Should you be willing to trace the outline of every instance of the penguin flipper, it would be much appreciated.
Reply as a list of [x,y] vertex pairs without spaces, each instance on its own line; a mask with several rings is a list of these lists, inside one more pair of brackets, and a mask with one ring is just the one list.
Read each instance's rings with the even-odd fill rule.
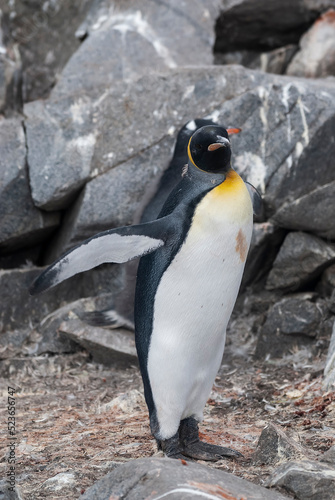
[[137,225],[118,228],[102,232],[86,240],[67,252],[40,274],[29,289],[30,294],[33,295],[44,291],[77,274],[91,269],[105,263],[124,263],[152,252],[156,250],[165,244],[165,239],[162,239],[164,228],[164,223],[163,218],[159,220]]
[[245,182],[245,183],[252,201],[253,208],[253,212],[255,216],[259,217],[262,215],[263,211],[263,201],[261,196],[257,189],[250,183],[246,181]]

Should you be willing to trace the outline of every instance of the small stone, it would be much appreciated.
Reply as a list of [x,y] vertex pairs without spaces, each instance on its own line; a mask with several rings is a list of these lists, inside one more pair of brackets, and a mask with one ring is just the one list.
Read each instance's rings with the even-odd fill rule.
[[121,394],[105,405],[101,406],[100,411],[104,412],[108,412],[112,409],[118,409],[125,413],[129,414],[134,412],[137,408],[145,406],[145,400],[143,395],[138,390],[134,389],[127,392],[128,393]]
[[263,430],[259,439],[256,450],[253,455],[253,459],[256,464],[273,464],[295,458],[300,458],[305,456],[305,451],[295,440],[288,436],[278,427],[271,423],[269,423]]
[[43,484],[44,487],[52,491],[53,491],[57,492],[62,490],[65,488],[73,488],[77,483],[75,479],[75,475],[72,473],[60,473],[55,476],[46,480]]

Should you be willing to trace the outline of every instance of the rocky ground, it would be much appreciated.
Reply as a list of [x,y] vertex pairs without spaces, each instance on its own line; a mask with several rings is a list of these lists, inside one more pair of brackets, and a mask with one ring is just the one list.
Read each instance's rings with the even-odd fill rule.
[[[185,496],[195,493],[218,498],[245,498],[245,483],[231,484],[226,476],[208,476],[213,468],[231,473],[272,490],[254,489],[254,498],[282,498],[281,492],[299,499],[334,499],[335,281],[335,110],[335,0],[167,0],[86,0],[78,3],[71,0],[0,0],[0,372],[2,395],[7,402],[8,386],[15,389],[17,433],[17,491],[10,494],[0,482],[4,498],[76,498],[85,491],[86,498],[110,498],[155,498],[151,488],[161,467],[171,477],[188,480]],[[169,190],[178,181],[185,161],[189,127],[178,151],[173,149],[182,127],[198,118],[243,130],[231,137],[233,167],[263,195],[263,212],[255,220],[253,237],[239,297],[229,329],[227,350],[201,427],[205,439],[230,443],[246,457],[240,462],[221,461],[199,469],[190,463],[188,472],[158,459],[132,463],[132,459],[156,455],[155,445],[150,435],[131,328],[132,299],[136,266],[105,265],[75,277],[43,295],[31,297],[27,289],[42,269],[69,248],[100,231],[155,218]],[[87,314],[108,308],[126,316],[128,323],[113,331],[87,324]],[[8,475],[10,454],[8,428],[0,428],[4,444],[0,465]],[[162,478],[160,494],[182,499],[178,492],[170,494]],[[88,487],[111,470],[111,475],[92,490]],[[7,422],[10,410],[4,404],[1,410]],[[149,490],[140,491],[145,476]],[[193,475],[204,480],[195,487]],[[133,473],[134,490],[128,483]]]
[[[9,365],[11,373],[0,382],[3,394],[7,393],[7,382],[16,389],[17,426],[19,441],[17,452],[18,489],[23,499],[62,498],[76,498],[97,480],[123,463],[136,458],[161,456],[150,433],[140,374],[137,365],[123,370],[110,368],[91,362],[86,352],[81,351],[75,354],[38,357],[19,362],[13,359]],[[228,346],[220,372],[207,405],[201,431],[203,438],[209,442],[224,443],[243,453],[244,457],[241,461],[222,460],[206,466],[229,472],[263,486],[273,471],[285,461],[305,458],[319,461],[325,458],[325,452],[335,445],[335,393],[322,391],[323,353],[311,359],[307,351],[288,353],[284,361],[262,363],[253,360],[251,355],[254,339],[247,339],[248,345],[243,357],[236,355],[238,348],[236,338]],[[273,435],[265,436],[263,431],[270,424],[274,425]],[[282,441],[278,444],[276,437],[278,432]],[[7,433],[2,432],[4,446]],[[2,461],[2,469],[5,474],[6,464]],[[239,339],[240,350],[245,339]]]

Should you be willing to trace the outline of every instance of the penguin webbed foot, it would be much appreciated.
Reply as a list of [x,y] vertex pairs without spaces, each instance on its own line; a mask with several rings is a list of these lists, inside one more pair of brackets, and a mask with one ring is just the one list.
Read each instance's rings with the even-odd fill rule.
[[162,450],[167,457],[175,459],[185,459],[185,456],[182,454],[179,439],[179,435],[177,432],[175,435],[168,439],[164,440],[157,440],[158,448]]
[[217,461],[224,457],[236,459],[243,457],[241,453],[232,449],[211,444],[201,441],[199,437],[198,423],[194,418],[190,417],[182,421],[179,430],[179,437],[182,454],[188,457],[199,460],[212,461]]
[[194,459],[208,461],[217,461],[223,458],[230,458],[237,459],[243,457],[241,453],[232,449],[215,445],[210,444],[199,440],[197,443],[194,443],[184,446],[182,453],[186,456]]

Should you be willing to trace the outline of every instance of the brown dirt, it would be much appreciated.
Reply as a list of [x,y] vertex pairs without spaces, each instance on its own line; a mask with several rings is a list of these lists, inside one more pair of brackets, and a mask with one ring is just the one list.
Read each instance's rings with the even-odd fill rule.
[[[26,358],[24,363],[16,359],[10,361],[10,375],[0,380],[3,399],[6,403],[8,384],[16,390],[16,428],[17,432],[16,463],[17,485],[25,500],[37,500],[47,498],[75,499],[98,479],[121,463],[136,458],[152,456],[157,453],[156,446],[149,429],[147,412],[143,397],[138,397],[136,390],[142,392],[142,383],[138,368],[134,366],[124,371],[109,369],[91,362],[85,351],[74,354],[59,356]],[[243,453],[245,458],[240,461],[222,460],[209,466],[231,472],[261,485],[273,470],[274,465],[254,465],[252,458],[261,432],[268,422],[276,424],[304,447],[309,458],[319,458],[335,441],[335,393],[323,394],[321,387],[322,358],[304,359],[301,353],[292,353],[285,361],[256,363],[249,359],[233,356],[228,346],[222,367],[205,410],[205,419],[201,426],[202,437],[209,442],[227,445]],[[64,472],[74,473],[75,484],[71,487],[56,491],[46,480]],[[6,427],[1,426],[1,451],[0,473],[5,475],[7,468],[8,436]],[[104,405],[121,394],[130,392],[136,398],[122,409],[118,406],[106,411]],[[1,421],[7,421],[7,405],[2,408]]]

